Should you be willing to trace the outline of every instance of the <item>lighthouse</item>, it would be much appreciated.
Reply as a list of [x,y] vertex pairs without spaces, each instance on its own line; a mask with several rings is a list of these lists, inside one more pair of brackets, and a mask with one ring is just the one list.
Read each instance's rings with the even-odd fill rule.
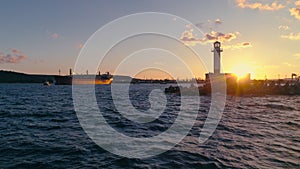
[[214,54],[214,74],[220,74],[221,70],[220,72],[221,67],[220,64],[221,66],[220,60],[221,62],[221,52],[223,52],[223,50],[221,48],[221,43],[219,41],[215,41],[217,42],[214,42],[214,49],[212,51]]
[[212,73],[206,73],[205,76],[205,85],[206,89],[205,89],[207,93],[214,93],[212,92],[219,93],[230,93],[235,95],[239,95],[249,84],[250,86],[250,73],[247,74],[243,77],[237,77],[237,75],[233,73],[229,73],[221,72],[221,52],[223,52],[223,50],[221,47],[221,42],[217,41],[213,43],[213,49],[210,51],[214,53],[213,54],[214,58],[213,57],[214,68],[214,72]]

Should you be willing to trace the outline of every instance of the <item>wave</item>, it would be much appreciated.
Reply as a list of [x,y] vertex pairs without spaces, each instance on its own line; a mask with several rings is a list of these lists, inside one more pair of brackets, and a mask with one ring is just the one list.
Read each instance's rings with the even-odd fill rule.
[[292,110],[290,111],[295,110],[296,110],[294,107],[288,106],[281,104],[265,104],[265,107],[273,109],[284,110]]

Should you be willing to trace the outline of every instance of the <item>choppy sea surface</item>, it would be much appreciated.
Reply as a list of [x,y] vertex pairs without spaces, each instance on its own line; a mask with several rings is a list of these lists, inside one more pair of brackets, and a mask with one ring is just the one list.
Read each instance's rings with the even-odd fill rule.
[[[210,96],[201,96],[201,104],[195,124],[188,134],[180,143],[170,150],[160,155],[144,159],[131,159],[115,155],[101,148],[90,139],[81,127],[74,109],[72,95],[72,86],[45,86],[38,84],[0,84],[0,168],[267,168],[300,168],[300,96],[294,96],[236,97],[228,96],[224,113],[217,128],[209,140],[202,144],[198,142],[199,133],[206,118],[210,105]],[[119,117],[113,104],[109,90],[110,86],[96,86],[96,94],[99,107],[104,113],[107,120],[118,132],[122,132],[131,137],[151,137],[167,130],[174,121],[181,96],[168,95],[169,102],[165,111],[166,116],[145,126],[135,126],[128,120]],[[132,105],[138,110],[149,109],[150,105],[148,97],[152,89],[164,89],[167,85],[140,85],[130,85],[130,97]]]

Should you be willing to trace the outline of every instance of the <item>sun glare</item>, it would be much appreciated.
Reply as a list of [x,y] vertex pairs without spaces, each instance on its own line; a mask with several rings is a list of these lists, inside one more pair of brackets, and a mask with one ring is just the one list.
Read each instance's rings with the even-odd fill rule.
[[234,66],[232,69],[232,73],[233,73],[239,77],[237,78],[241,78],[243,77],[247,74],[250,73],[252,76],[254,72],[253,66],[252,68],[250,65],[243,63],[244,64],[239,64]]

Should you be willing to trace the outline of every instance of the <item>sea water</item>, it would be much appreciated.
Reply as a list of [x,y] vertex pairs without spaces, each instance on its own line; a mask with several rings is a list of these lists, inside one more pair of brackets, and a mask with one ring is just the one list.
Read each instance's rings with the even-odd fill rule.
[[[210,107],[210,96],[200,96],[201,100],[197,118],[192,128],[184,139],[170,150],[156,156],[144,159],[132,159],[115,155],[101,148],[90,139],[80,125],[74,109],[72,95],[72,86],[44,86],[40,84],[0,84],[0,168],[300,168],[300,96],[233,97],[228,95],[222,118],[217,128],[211,137],[205,143],[199,143],[198,138]],[[110,90],[110,85],[95,86],[97,100],[99,107],[109,124],[117,131],[131,137],[152,137],[166,131],[176,119],[180,106],[180,96],[176,95],[167,96],[170,101],[165,109],[165,115],[150,123],[141,124],[133,122],[121,116],[114,105]],[[169,85],[159,84],[138,84],[130,86],[129,96],[131,103],[136,110],[142,111],[150,108],[149,93],[154,89],[163,89]]]

